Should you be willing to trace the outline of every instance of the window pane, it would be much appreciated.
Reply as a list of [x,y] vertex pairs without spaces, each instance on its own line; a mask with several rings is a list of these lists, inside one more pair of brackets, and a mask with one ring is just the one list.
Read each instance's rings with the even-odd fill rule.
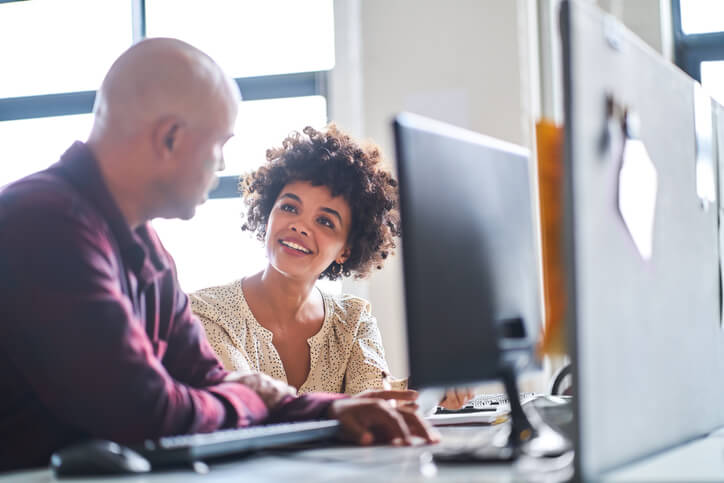
[[[285,136],[294,130],[300,130],[309,125],[319,128],[326,124],[326,99],[320,96],[242,102],[235,130],[236,135],[227,142],[225,149],[226,170],[219,174],[225,176],[243,174],[256,168],[265,161],[265,153],[268,148],[280,145]],[[74,115],[0,122],[0,155],[5,161],[0,172],[0,186],[26,175],[44,168],[56,161],[74,140],[86,140],[92,124],[92,114]]]
[[57,161],[66,149],[76,140],[83,140],[87,139],[92,123],[92,114],[87,114],[32,119],[0,122],[0,159],[2,159],[2,169],[0,169],[0,186],[47,167]]
[[220,175],[225,176],[242,174],[255,169],[265,161],[266,150],[272,147],[279,146],[285,137],[292,131],[300,131],[308,125],[318,128],[322,127],[327,123],[326,98],[319,96],[309,96],[307,97],[252,101],[242,101],[235,129],[235,135],[226,144],[224,153],[226,168]]
[[195,217],[188,221],[159,219],[154,220],[153,224],[166,248],[173,256],[177,266],[179,282],[184,290],[189,292],[210,286],[229,282],[248,274],[254,273],[264,267],[265,257],[262,244],[246,232],[241,231],[241,219],[242,203],[240,198],[212,199],[197,208]]
[[0,4],[0,65],[2,69],[2,80],[0,84],[0,98],[97,89],[114,59],[132,43],[131,0],[34,0]]
[[701,77],[703,86],[709,94],[720,104],[724,105],[724,61],[709,61],[701,63]]
[[690,34],[712,32],[724,31],[724,3],[720,0],[680,0],[682,31],[686,34]]
[[[176,263],[180,285],[187,293],[206,287],[227,283],[255,273],[264,268],[266,260],[263,244],[248,232],[241,232],[241,214],[243,206],[240,198],[210,200],[197,208],[196,215],[190,221],[160,219],[154,220],[153,224],[166,248],[172,255]],[[341,289],[341,282],[317,282],[323,290],[333,293],[339,293]]]
[[210,55],[233,77],[241,77],[332,69],[334,62],[333,0],[263,0],[253,1],[207,0],[201,2],[194,0],[146,0],[146,32],[149,37],[161,36],[174,37],[187,41]]

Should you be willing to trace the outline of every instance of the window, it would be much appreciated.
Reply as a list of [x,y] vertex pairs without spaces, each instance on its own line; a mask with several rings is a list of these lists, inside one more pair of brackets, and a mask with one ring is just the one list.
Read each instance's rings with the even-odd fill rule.
[[228,176],[242,174],[254,169],[265,160],[266,151],[269,147],[279,145],[284,138],[293,130],[298,130],[309,124],[318,127],[325,125],[327,108],[325,97],[317,95],[291,98],[248,101],[243,101],[240,108],[235,130],[236,135],[229,140],[225,146],[225,152],[226,170],[220,174]]
[[[237,191],[238,176],[264,163],[266,148],[279,145],[289,132],[311,125],[319,128],[327,123],[326,74],[334,65],[333,0],[268,0],[249,2],[222,0],[72,0],[34,0],[30,2],[0,2],[0,41],[8,48],[0,49],[3,80],[0,84],[0,157],[4,160],[0,172],[0,186],[52,164],[73,141],[86,139],[92,123],[91,113],[95,91],[113,60],[134,42],[146,37],[167,36],[183,39],[209,53],[239,84],[244,100],[240,108],[235,137],[226,145],[226,170],[220,173],[220,184],[191,221],[153,220],[164,244],[174,256],[182,287],[188,291],[229,281],[264,267],[265,260],[262,243],[240,229],[242,204]],[[340,291],[340,283],[325,284],[327,290]]]
[[704,87],[719,103],[724,104],[724,91],[722,87],[724,79],[724,3],[720,0],[672,0],[672,15],[675,46],[675,63],[694,78],[701,82]]
[[331,69],[334,63],[333,10],[331,0],[263,0],[259,1],[213,0],[146,0],[146,32],[149,37],[168,36],[183,39],[203,50],[217,61],[233,77],[245,77],[296,72],[323,71]]
[[0,122],[0,150],[3,160],[0,172],[0,186],[45,168],[59,159],[60,155],[66,150],[73,141],[85,139],[90,131],[92,120],[92,114],[59,116],[13,120]]
[[724,105],[724,61],[705,61],[701,63],[701,81],[702,85],[706,86],[708,93],[721,104]]
[[680,0],[680,7],[681,29],[684,34],[697,34],[724,31],[724,4],[719,0]]
[[129,0],[63,0],[32,0],[34,1],[8,3],[0,5],[0,59],[3,75],[0,84],[0,98],[16,97],[55,93],[93,90],[97,88],[114,59],[132,43],[132,9]]

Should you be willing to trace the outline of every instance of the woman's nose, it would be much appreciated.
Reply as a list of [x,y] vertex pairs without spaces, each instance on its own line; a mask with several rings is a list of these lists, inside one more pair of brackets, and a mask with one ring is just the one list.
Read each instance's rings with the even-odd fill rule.
[[295,224],[291,226],[292,231],[299,233],[304,236],[308,236],[308,234],[304,228]]

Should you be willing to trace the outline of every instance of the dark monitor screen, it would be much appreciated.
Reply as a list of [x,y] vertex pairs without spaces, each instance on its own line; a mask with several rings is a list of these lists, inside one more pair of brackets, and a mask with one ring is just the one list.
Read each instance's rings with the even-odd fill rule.
[[408,344],[411,384],[420,387],[472,383],[499,377],[500,364],[507,361],[520,366],[526,365],[539,331],[541,315],[537,244],[535,236],[528,151],[521,147],[412,114],[400,114],[394,121],[402,217],[402,244]]

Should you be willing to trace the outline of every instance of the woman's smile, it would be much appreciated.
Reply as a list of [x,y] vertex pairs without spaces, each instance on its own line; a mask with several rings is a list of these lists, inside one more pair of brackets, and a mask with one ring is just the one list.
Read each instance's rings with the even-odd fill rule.
[[284,251],[293,255],[301,256],[308,255],[312,253],[312,251],[300,243],[294,240],[288,239],[280,239],[279,243]]

